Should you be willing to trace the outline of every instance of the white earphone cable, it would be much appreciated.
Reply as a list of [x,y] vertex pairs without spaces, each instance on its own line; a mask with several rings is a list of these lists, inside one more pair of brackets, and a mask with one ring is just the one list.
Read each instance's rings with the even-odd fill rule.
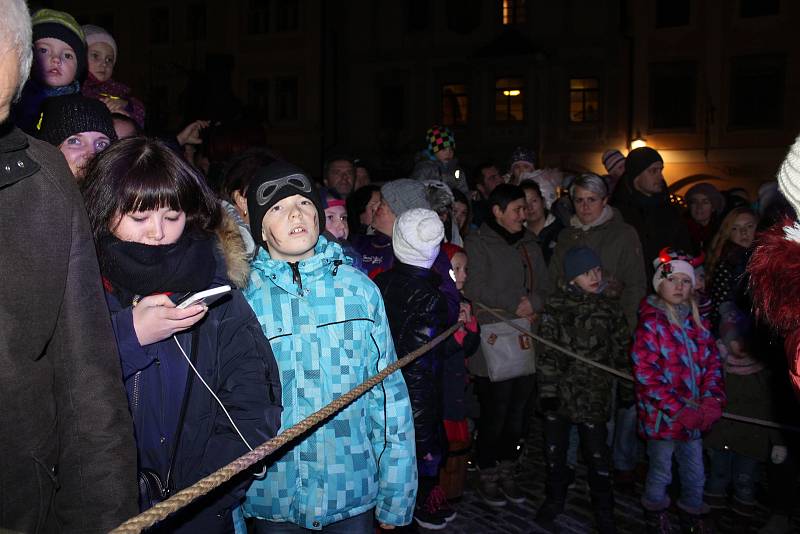
[[[219,405],[235,430],[241,439],[251,452],[253,449],[241,432],[233,420],[225,406],[203,378],[197,370],[186,353],[175,335],[172,336],[180,351],[192,370]],[[266,473],[266,465],[261,471],[252,475],[255,477],[263,477]]]

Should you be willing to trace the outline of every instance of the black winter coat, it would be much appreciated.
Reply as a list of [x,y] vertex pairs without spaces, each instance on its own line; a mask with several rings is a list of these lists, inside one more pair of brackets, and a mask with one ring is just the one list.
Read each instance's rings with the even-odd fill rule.
[[0,124],[0,294],[0,531],[83,533],[104,533],[137,513],[136,456],[131,422],[120,374],[119,360],[101,283],[94,245],[81,196],[63,157],[54,147],[28,137],[8,124]]
[[687,226],[679,207],[671,204],[666,192],[657,195],[647,196],[635,189],[629,179],[625,178],[619,182],[611,201],[612,205],[619,210],[625,222],[635,228],[640,238],[645,266],[646,280],[650,280],[653,276],[655,271],[652,263],[662,249],[668,246],[689,252],[693,249]]
[[[175,335],[188,356],[195,338],[198,344],[196,368],[219,398],[250,445],[255,447],[278,433],[281,417],[281,388],[277,363],[253,311],[237,288],[211,306],[206,317],[190,329]],[[177,426],[179,408],[183,401],[189,368],[173,339],[169,338],[143,347],[138,342],[133,325],[132,307],[123,308],[112,292],[107,297],[122,364],[122,373],[135,426],[140,466],[157,472],[166,480],[175,428],[166,428],[173,419],[167,415],[171,408]],[[192,382],[181,437],[176,451],[173,475],[175,489],[182,490],[249,451],[231,424],[218,404],[196,376],[192,375]],[[236,477],[208,496],[195,502],[159,525],[153,532],[188,533],[233,532],[233,523],[230,510],[239,504],[253,479],[248,473]],[[217,231],[216,274],[213,285],[233,284],[242,287],[247,265],[241,238],[229,219],[223,219],[223,226]]]
[[[440,281],[438,275],[430,270],[405,264],[395,261],[392,269],[377,276],[375,282],[383,296],[390,328],[398,357],[402,357],[424,345],[447,328],[447,303],[438,289]],[[402,369],[410,397],[414,419],[418,459],[429,453],[441,454],[443,447],[441,380],[442,348],[437,346]]]

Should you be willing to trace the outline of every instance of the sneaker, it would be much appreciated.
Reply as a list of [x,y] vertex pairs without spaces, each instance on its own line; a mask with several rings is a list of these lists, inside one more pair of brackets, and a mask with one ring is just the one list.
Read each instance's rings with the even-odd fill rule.
[[441,517],[447,522],[454,520],[457,516],[457,512],[449,504],[444,491],[441,486],[437,485],[436,484],[430,493],[426,502],[426,507],[435,514]]
[[499,478],[500,492],[505,496],[507,500],[517,504],[521,504],[525,502],[526,498],[522,493],[514,478],[516,463],[508,461],[506,462],[501,462],[499,468]]
[[488,505],[496,507],[501,507],[506,505],[507,501],[502,494],[498,485],[498,468],[489,468],[479,469],[479,486],[477,492],[480,498]]
[[447,527],[447,523],[443,517],[427,509],[427,506],[417,506],[415,509],[413,519],[421,527],[430,530],[441,530]]

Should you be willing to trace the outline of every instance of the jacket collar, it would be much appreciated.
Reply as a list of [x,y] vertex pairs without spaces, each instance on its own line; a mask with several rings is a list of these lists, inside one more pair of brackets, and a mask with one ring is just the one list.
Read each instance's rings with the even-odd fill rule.
[[[319,279],[331,272],[335,273],[339,265],[351,265],[353,260],[345,256],[340,245],[329,241],[321,234],[315,247],[314,255],[297,263],[296,269],[302,278],[303,293],[307,296],[309,283]],[[295,281],[295,273],[289,262],[271,258],[268,251],[259,246],[259,250],[252,264],[252,272],[250,283],[262,284],[257,279],[269,279],[286,291],[298,295],[299,286]]]
[[13,184],[36,173],[40,166],[29,157],[26,150],[29,146],[28,140],[24,133],[13,125],[10,119],[0,125],[0,188]]
[[434,285],[438,286],[440,282],[440,276],[431,269],[428,269],[403,263],[396,259],[391,269],[412,277],[425,278],[430,280]]
[[606,205],[597,219],[591,223],[583,225],[577,215],[573,215],[570,219],[570,226],[585,231],[598,227],[606,223],[612,219],[614,215],[613,209],[608,205]]

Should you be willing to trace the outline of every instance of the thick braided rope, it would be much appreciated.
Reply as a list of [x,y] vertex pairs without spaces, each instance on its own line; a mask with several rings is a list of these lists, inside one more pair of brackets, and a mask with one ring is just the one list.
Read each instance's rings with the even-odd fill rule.
[[268,456],[287,443],[304,434],[317,425],[335,414],[353,402],[388,376],[424,354],[455,332],[463,323],[457,323],[418,349],[391,364],[378,373],[288,429],[211,474],[140,514],[126,521],[111,532],[116,533],[138,533],[160,521],[216,488],[230,479]]
[[[476,306],[484,310],[523,334],[540,343],[556,350],[581,362],[609,373],[628,381],[634,381],[633,376],[613,368],[588,359],[516,325],[500,314],[495,310],[479,302],[475,302]],[[770,421],[724,412],[723,411],[722,417],[727,419],[760,426],[800,433],[800,427],[782,424]]]

